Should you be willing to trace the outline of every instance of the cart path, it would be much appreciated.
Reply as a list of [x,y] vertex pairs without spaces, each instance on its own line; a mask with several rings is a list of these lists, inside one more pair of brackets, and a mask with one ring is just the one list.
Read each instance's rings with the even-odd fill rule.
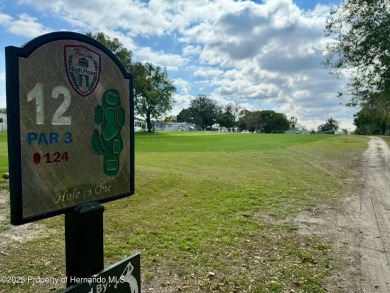
[[364,187],[361,193],[359,201],[358,221],[360,237],[359,236],[358,246],[360,258],[360,292],[390,292],[390,149],[385,141],[377,137],[372,137],[369,142],[369,146],[364,155]]

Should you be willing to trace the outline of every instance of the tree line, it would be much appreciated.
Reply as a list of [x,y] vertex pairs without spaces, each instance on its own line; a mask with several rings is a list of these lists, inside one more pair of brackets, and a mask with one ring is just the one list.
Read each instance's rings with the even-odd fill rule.
[[186,122],[195,124],[199,130],[211,129],[213,124],[217,124],[221,127],[225,127],[230,131],[242,131],[246,130],[251,132],[272,133],[283,132],[288,129],[290,125],[288,120],[284,114],[278,113],[271,110],[255,111],[242,110],[239,106],[231,103],[223,107],[218,105],[211,99],[204,95],[197,95],[190,103],[189,108],[184,109],[177,115],[176,120],[178,122]]
[[333,38],[333,42],[328,45],[327,50],[328,55],[324,62],[325,67],[329,68],[330,73],[342,78],[348,71],[349,81],[345,90],[339,93],[340,96],[347,95],[350,99],[346,106],[359,106],[360,110],[355,115],[354,123],[356,127],[355,134],[373,134],[390,135],[390,56],[389,51],[390,19],[389,15],[390,7],[390,0],[344,0],[337,8],[332,9],[326,25],[325,35]]
[[388,94],[382,93],[372,94],[372,97],[363,103],[359,112],[354,115],[354,123],[356,127],[355,133],[365,135],[390,135],[390,98]]
[[[87,33],[87,36],[95,39],[107,47],[121,62],[127,71],[134,74],[134,92],[135,112],[146,120],[148,132],[152,132],[152,119],[156,120],[167,114],[172,108],[174,102],[173,95],[176,90],[172,80],[169,79],[165,68],[163,69],[148,62],[144,64],[140,62],[134,62],[132,59],[132,52],[124,47],[117,38],[112,39],[101,32],[95,34]],[[232,103],[223,107],[218,105],[206,95],[198,95],[191,100],[189,108],[184,109],[175,117],[168,117],[166,121],[188,122],[193,124],[200,130],[205,130],[217,124],[232,131],[239,129],[240,131],[247,130],[251,132],[262,132],[266,133],[281,132],[289,128],[289,122],[284,114],[276,113],[271,110],[256,111],[252,112],[240,109],[240,107]]]

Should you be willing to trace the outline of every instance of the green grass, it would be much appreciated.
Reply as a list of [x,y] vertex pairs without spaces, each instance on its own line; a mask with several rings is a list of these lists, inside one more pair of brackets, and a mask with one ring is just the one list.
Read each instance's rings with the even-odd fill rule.
[[388,136],[387,136],[380,137],[386,141],[388,145],[390,145],[390,137]]
[[[8,158],[7,137],[6,132],[0,132],[0,189],[7,189],[8,187],[8,180],[3,179],[3,174],[7,172],[8,172]],[[9,221],[10,217],[8,212],[9,208],[7,204],[0,200],[0,213],[6,214],[1,218],[0,216],[0,233],[9,229],[10,228]],[[0,196],[3,196],[1,192]]]
[[[105,204],[104,222],[105,252],[105,266],[110,265],[136,252],[141,252],[142,285],[144,292],[153,287],[155,293],[164,290],[169,292],[284,292],[291,290],[298,292],[325,292],[326,281],[332,274],[337,276],[337,271],[330,271],[329,267],[338,268],[338,260],[332,249],[332,240],[302,234],[294,221],[295,216],[304,211],[309,211],[319,204],[338,208],[338,202],[353,191],[355,187],[348,182],[351,171],[359,167],[361,154],[367,146],[367,137],[322,135],[276,135],[198,132],[190,133],[172,133],[136,134],[136,191],[134,196]],[[5,247],[0,254],[0,275],[35,275],[61,277],[65,276],[63,225],[63,217],[59,216],[38,222],[46,227],[46,235],[39,236],[27,242]],[[0,283],[0,292],[30,292],[59,290],[61,286],[50,284],[12,286]]]
[[295,145],[299,145],[330,138],[326,135],[310,135],[256,134],[231,133],[207,132],[159,132],[152,134],[139,132],[141,133],[136,133],[136,149],[137,153],[150,152],[203,152],[207,151],[218,152],[227,152],[254,151],[280,148],[284,148]]
[[4,173],[8,172],[8,153],[7,140],[7,136],[5,132],[0,132],[0,188],[7,188],[8,186],[8,181],[4,180],[2,177]]

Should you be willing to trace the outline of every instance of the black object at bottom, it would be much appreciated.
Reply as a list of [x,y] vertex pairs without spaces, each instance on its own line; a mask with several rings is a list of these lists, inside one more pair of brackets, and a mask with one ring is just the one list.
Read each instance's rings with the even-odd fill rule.
[[94,293],[98,292],[111,293],[141,293],[141,277],[140,254],[138,253],[126,258],[91,277],[75,279],[76,284],[65,289],[62,293]]
[[75,283],[71,281],[77,278],[82,278],[90,276],[104,269],[103,233],[103,217],[104,207],[96,202],[92,202],[78,206],[71,211],[65,214],[65,226],[66,264],[67,286],[70,286]]

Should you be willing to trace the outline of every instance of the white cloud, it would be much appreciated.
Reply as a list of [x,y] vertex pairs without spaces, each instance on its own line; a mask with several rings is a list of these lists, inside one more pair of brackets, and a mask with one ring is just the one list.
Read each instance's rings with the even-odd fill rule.
[[[108,36],[117,38],[134,53],[134,60],[144,62],[148,61],[167,69],[177,88],[175,111],[182,107],[187,107],[191,97],[200,94],[207,94],[217,101],[224,103],[231,101],[250,107],[272,108],[289,116],[297,116],[301,122],[325,121],[330,114],[343,121],[351,121],[352,110],[343,108],[336,96],[345,81],[332,78],[320,64],[324,57],[323,49],[328,41],[323,35],[326,17],[329,12],[329,6],[318,5],[312,10],[302,10],[290,0],[241,1],[221,0],[176,1],[166,0],[115,0],[111,1],[101,0],[19,0],[18,4],[32,6],[44,17],[59,18],[63,21],[68,22],[71,29],[83,32],[89,31],[96,32],[102,31]],[[16,16],[0,14],[0,24],[10,33],[31,37],[49,31],[40,19],[27,14]]]
[[174,79],[174,81],[173,82],[176,87],[176,91],[178,94],[179,95],[189,96],[191,92],[191,85],[187,80],[181,79]]
[[10,33],[31,38],[50,32],[51,30],[47,28],[43,25],[38,22],[36,18],[24,13],[18,15],[18,20],[8,15],[4,14],[0,14],[0,26],[2,26]]
[[0,95],[0,108],[5,108],[6,106],[6,96],[4,95]]
[[189,45],[184,47],[183,46],[182,52],[184,56],[188,56],[195,55],[195,56],[200,54],[202,50],[202,47],[198,45]]
[[138,60],[142,62],[150,62],[156,65],[167,68],[167,70],[178,70],[179,67],[181,67],[185,66],[188,61],[186,59],[179,55],[175,54],[169,54],[162,52],[158,52],[154,51],[149,47],[141,47],[143,48],[138,48],[135,54]]
[[180,112],[182,110],[189,107],[191,99],[194,98],[190,95],[182,94],[175,94],[174,97],[175,103],[171,112],[168,116],[171,115],[178,115]]
[[203,77],[207,77],[211,78],[214,77],[218,77],[220,76],[225,72],[219,69],[213,68],[211,68],[203,67],[198,70],[194,72],[194,76]]
[[[236,5],[235,9],[225,10],[215,14],[220,16],[211,21],[201,23],[184,32],[181,41],[189,45],[197,43],[197,50],[203,49],[199,54],[200,61],[206,65],[206,70],[201,68],[194,72],[196,76],[203,77],[205,81],[218,86],[213,92],[213,96],[247,101],[263,105],[268,104],[276,109],[293,113],[298,116],[307,117],[312,114],[304,109],[311,109],[319,119],[328,119],[330,106],[340,110],[339,102],[336,98],[337,90],[341,87],[341,82],[328,75],[321,65],[324,47],[327,41],[323,35],[324,22],[329,9],[323,6],[317,6],[314,10],[302,12],[289,0],[269,0],[261,4],[245,1]],[[216,80],[220,76],[206,74],[208,65],[226,70],[224,75]]]

